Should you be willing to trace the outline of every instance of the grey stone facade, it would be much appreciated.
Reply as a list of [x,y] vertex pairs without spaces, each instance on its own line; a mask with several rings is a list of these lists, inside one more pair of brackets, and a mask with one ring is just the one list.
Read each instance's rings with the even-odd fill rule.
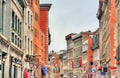
[[[23,30],[22,32],[23,28],[24,24],[23,25],[24,20],[23,15],[24,17],[24,9],[26,6],[25,0],[0,0],[0,17],[3,17],[1,18],[0,19],[0,52],[2,55],[0,56],[2,56],[0,60],[0,65],[2,69],[0,71],[0,78],[24,78],[22,77],[23,75],[23,59],[24,61],[23,56],[24,55],[23,48]],[[13,23],[12,16],[14,14],[16,18],[16,25],[15,23],[14,25],[17,28],[13,28]],[[15,22],[15,20],[14,18],[14,24]],[[6,56],[8,57],[4,57],[4,55]]]

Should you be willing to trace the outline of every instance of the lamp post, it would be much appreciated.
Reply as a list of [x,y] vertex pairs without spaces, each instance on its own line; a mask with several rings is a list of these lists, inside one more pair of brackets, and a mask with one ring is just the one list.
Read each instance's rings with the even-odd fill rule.
[[35,62],[31,61],[29,62],[30,70],[30,76],[32,76],[32,70],[34,63]]

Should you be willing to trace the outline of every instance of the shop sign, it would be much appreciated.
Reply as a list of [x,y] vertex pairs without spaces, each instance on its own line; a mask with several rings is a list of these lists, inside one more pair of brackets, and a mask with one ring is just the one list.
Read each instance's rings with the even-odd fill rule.
[[101,72],[101,75],[106,75],[106,73],[105,72]]

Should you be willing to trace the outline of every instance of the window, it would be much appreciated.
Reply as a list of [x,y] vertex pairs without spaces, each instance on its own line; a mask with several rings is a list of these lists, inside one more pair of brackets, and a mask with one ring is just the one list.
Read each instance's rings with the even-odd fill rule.
[[22,40],[20,40],[20,49],[22,46]]
[[32,26],[32,14],[31,16],[31,28]]
[[34,36],[38,38],[40,37],[39,34],[39,33],[38,29],[34,28]]
[[17,36],[15,34],[15,45],[17,45]]
[[18,18],[17,27],[17,31],[19,34],[19,20]]
[[12,33],[12,41],[14,44],[14,33]]
[[12,29],[14,29],[14,15],[15,15],[13,11],[12,12]]
[[22,27],[22,23],[20,21],[20,28],[19,29],[20,33],[19,34],[21,35],[22,30],[21,32]]
[[29,37],[28,39],[28,55],[29,53]]
[[18,40],[18,44],[17,44],[19,48],[20,46],[19,45],[20,41],[19,43],[19,37]]
[[25,35],[25,50],[26,48],[26,39],[27,39]]
[[116,0],[116,6],[117,8],[119,4],[119,0]]
[[39,19],[38,15],[35,11],[35,20],[38,21]]
[[31,42],[31,55],[32,53],[32,40]]
[[29,25],[29,20],[30,12],[28,10],[28,27]]
[[43,34],[41,37],[41,45],[43,45]]
[[15,16],[15,30],[17,30],[17,16]]
[[17,78],[17,74],[18,70],[17,71],[17,66],[14,65],[14,78]]
[[18,21],[18,35],[20,32],[20,21]]

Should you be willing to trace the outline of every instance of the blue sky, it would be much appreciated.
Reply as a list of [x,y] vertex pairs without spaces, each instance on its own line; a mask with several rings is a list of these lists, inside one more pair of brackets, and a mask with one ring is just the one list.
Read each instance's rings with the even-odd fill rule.
[[49,12],[49,26],[51,34],[51,44],[49,48],[49,50],[53,50],[57,51],[61,50],[66,49],[66,45],[65,36],[69,34],[70,33],[79,33],[79,32],[91,30],[94,31],[98,28],[98,21],[96,17],[96,15],[98,7],[98,0],[41,0],[41,3],[51,3],[52,5],[52,6]]

